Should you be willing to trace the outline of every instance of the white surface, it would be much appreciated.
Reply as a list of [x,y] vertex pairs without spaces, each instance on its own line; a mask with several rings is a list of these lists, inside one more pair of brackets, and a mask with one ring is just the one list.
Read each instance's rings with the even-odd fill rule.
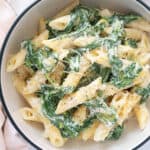
[[[35,0],[7,0],[11,5],[12,7],[15,11],[17,15],[20,14],[22,10],[26,8],[29,4],[33,2]],[[148,142],[144,145],[144,146],[139,149],[140,150],[149,150],[150,148],[150,141]],[[150,5],[150,0],[146,0],[144,1]]]

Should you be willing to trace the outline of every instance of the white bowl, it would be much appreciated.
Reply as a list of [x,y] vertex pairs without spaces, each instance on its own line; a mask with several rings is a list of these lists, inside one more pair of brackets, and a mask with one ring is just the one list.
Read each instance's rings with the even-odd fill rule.
[[[22,107],[26,105],[23,99],[19,95],[16,91],[13,85],[11,78],[11,74],[6,72],[6,62],[11,54],[17,52],[20,46],[20,42],[25,39],[29,39],[36,33],[38,24],[39,18],[44,17],[48,18],[54,15],[66,5],[72,1],[70,0],[37,0],[24,11],[16,20],[9,31],[7,35],[2,48],[0,62],[1,60],[1,97],[3,105],[8,116],[14,126],[23,137],[31,144],[38,149],[44,149],[57,150],[49,142],[49,141],[42,137],[43,130],[41,126],[28,122],[26,122],[22,119],[18,110]],[[85,150],[100,150],[98,149],[107,150],[126,150],[140,147],[142,145],[149,140],[150,136],[150,121],[146,129],[142,131],[139,129],[135,120],[129,120],[126,125],[124,133],[118,141],[109,141],[101,143],[90,142],[72,141],[68,142],[61,150],[76,150],[80,149]],[[96,0],[81,0],[81,3],[88,5],[91,7],[95,7],[108,8],[112,10],[123,12],[127,12],[132,11],[140,14],[145,18],[149,19],[150,14],[149,7],[139,0]],[[150,102],[148,106],[150,110]]]

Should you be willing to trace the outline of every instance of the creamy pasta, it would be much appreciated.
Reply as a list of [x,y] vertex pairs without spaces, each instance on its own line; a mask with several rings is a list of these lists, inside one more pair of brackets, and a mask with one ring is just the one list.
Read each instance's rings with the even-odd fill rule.
[[144,129],[149,119],[149,114],[146,103],[150,95],[150,40],[149,36],[150,30],[150,23],[139,15],[133,14],[124,14],[113,12],[107,9],[101,9],[91,8],[79,4],[79,1],[75,0],[70,6],[66,8],[50,20],[42,18],[40,20],[38,34],[31,40],[22,41],[20,50],[8,60],[7,69],[8,72],[14,72],[13,78],[14,84],[19,93],[23,96],[30,106],[21,109],[22,117],[27,121],[34,121],[38,123],[42,123],[44,128],[44,137],[48,139],[54,146],[59,147],[63,146],[69,139],[78,138],[85,141],[90,140],[98,141],[113,140],[117,140],[121,135],[125,126],[125,122],[131,115],[132,112],[135,116],[140,128]]

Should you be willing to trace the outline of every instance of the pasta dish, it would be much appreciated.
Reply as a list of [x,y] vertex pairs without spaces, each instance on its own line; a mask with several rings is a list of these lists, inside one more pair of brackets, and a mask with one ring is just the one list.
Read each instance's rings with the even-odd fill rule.
[[77,0],[75,1],[54,17],[50,19],[40,18],[38,33],[32,38],[21,43],[20,50],[9,59],[7,65],[7,72],[13,72],[13,82],[16,89],[23,97],[29,105],[21,109],[20,111],[24,120],[28,121],[32,121],[43,124],[44,130],[44,137],[48,139],[52,145],[59,147],[63,146],[68,140],[77,138],[85,141],[89,140],[93,140],[97,142],[108,140],[117,140],[121,135],[126,124],[126,120],[135,116],[140,129],[144,129],[149,119],[149,112],[146,103],[150,95],[150,40],[149,36],[150,30],[150,23],[139,15],[132,13],[124,14],[111,11],[107,9],[99,9],[81,5]]

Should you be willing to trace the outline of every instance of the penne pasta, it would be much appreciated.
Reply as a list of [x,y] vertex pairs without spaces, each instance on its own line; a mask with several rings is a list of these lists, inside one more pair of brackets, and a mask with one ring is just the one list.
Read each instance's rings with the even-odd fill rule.
[[26,55],[26,50],[25,49],[21,49],[17,54],[11,57],[7,64],[7,72],[11,72],[18,68],[19,67],[24,64],[24,60]]
[[140,19],[133,21],[127,24],[128,27],[135,28],[146,32],[150,32],[150,23],[147,21],[143,19]]
[[41,18],[39,22],[39,34],[45,31],[46,29],[46,20],[43,18]]
[[140,16],[133,14],[128,14],[116,13],[107,9],[100,9],[90,8],[83,5],[79,5],[79,0],[74,0],[63,10],[51,19],[40,18],[37,34],[35,37],[29,40],[25,40],[21,45],[21,50],[9,59],[6,68],[7,72],[13,72],[13,83],[16,89],[28,105],[20,110],[23,119],[26,121],[39,123],[43,125],[43,135],[54,147],[61,147],[70,139],[79,139],[85,141],[91,140],[98,142],[108,140],[117,140],[121,135],[127,119],[131,118],[131,115],[135,115],[140,129],[144,129],[148,123],[149,117],[149,112],[146,103],[149,97],[150,89],[150,40],[149,36],[150,28],[150,23]]
[[41,47],[42,45],[43,40],[47,40],[49,35],[49,34],[48,30],[46,30],[44,31],[37,36],[32,40],[32,43],[37,47]]
[[39,71],[35,73],[35,75],[28,80],[26,85],[23,90],[24,93],[27,94],[31,94],[38,90],[39,88],[40,90],[40,85],[44,83],[45,83],[46,79],[46,78],[42,72]]
[[89,68],[90,64],[88,60],[85,60],[87,59],[83,57],[85,56],[81,57],[79,69],[79,72],[75,72],[69,73],[67,77],[66,76],[65,80],[62,85],[68,87],[66,86],[71,86],[76,87],[79,82],[79,81],[84,74],[85,71]]
[[[60,101],[58,105],[55,113],[58,114],[62,113],[78,105],[83,103],[85,101],[92,98],[96,95],[97,90],[99,90],[99,86],[100,87],[102,83],[101,82],[101,78],[97,78],[97,79],[92,82],[92,83],[85,87],[81,87],[78,91],[70,95],[65,97]],[[93,89],[92,91],[90,90]]]
[[146,126],[149,119],[149,112],[146,106],[144,105],[146,104],[143,104],[135,106],[134,111],[135,115],[139,125],[140,129],[144,129]]
[[73,1],[66,7],[57,14],[54,16],[54,19],[59,17],[64,16],[70,13],[70,11],[78,5],[79,5],[79,0],[75,0]]

